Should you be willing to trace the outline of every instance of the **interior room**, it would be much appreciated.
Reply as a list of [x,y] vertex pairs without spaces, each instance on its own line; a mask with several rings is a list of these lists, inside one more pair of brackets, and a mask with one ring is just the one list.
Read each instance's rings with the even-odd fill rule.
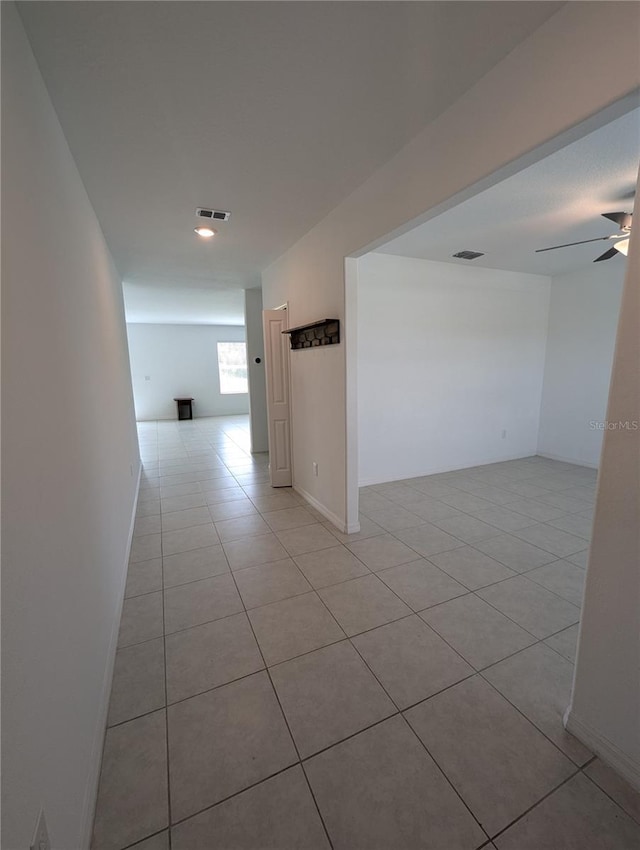
[[640,4],[624,2],[6,2],[0,3],[2,50],[2,849],[57,850],[635,850],[640,844],[640,612],[638,608],[640,404],[640,243],[632,219],[640,154]]
[[[536,455],[593,468],[598,468],[625,269],[625,255],[615,250],[608,260],[592,262],[617,243],[608,237],[624,233],[602,213],[633,210],[638,158],[640,116],[636,109],[384,245],[359,260],[357,301],[359,485],[363,486]],[[536,253],[537,249],[572,242],[582,244]],[[480,254],[471,260],[454,256],[465,249]],[[380,382],[385,386],[385,404],[380,405]]]

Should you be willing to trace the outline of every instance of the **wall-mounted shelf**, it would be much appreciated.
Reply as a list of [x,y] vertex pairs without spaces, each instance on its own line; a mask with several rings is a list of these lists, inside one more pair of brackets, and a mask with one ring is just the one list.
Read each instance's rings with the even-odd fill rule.
[[298,350],[337,344],[340,342],[340,323],[338,319],[323,319],[316,322],[282,331],[283,334],[290,334],[290,339],[291,349]]

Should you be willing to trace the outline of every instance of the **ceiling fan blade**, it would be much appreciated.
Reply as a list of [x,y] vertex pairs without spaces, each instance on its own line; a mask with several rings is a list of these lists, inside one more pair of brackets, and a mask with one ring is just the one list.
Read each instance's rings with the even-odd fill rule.
[[602,214],[603,217],[616,223],[620,229],[631,227],[632,218],[632,214],[621,212],[613,212]]
[[537,253],[544,252],[561,248],[577,245],[589,243],[597,241],[609,240],[615,237],[609,236],[605,236],[592,239],[584,240],[576,242],[563,244],[542,249],[537,249],[535,252]]
[[598,262],[610,259],[617,255],[619,253],[615,247],[612,247],[605,252],[594,260],[592,262]]

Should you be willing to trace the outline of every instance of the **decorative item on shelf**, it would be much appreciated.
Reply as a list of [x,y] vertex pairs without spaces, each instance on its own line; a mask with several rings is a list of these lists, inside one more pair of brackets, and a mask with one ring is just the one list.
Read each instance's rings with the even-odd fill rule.
[[291,349],[297,350],[313,348],[337,344],[340,342],[340,323],[338,319],[323,319],[316,322],[282,331],[282,333],[290,335],[290,341]]

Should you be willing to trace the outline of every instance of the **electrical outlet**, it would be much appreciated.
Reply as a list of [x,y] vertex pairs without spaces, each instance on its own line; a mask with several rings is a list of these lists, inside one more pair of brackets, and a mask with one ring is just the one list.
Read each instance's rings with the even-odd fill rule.
[[312,466],[313,470],[314,476],[318,476],[318,466],[317,462],[313,462]]
[[41,808],[39,815],[30,850],[51,850],[51,845],[49,837],[44,812]]
[[149,381],[151,380],[151,376],[147,375],[145,377],[145,381]]

